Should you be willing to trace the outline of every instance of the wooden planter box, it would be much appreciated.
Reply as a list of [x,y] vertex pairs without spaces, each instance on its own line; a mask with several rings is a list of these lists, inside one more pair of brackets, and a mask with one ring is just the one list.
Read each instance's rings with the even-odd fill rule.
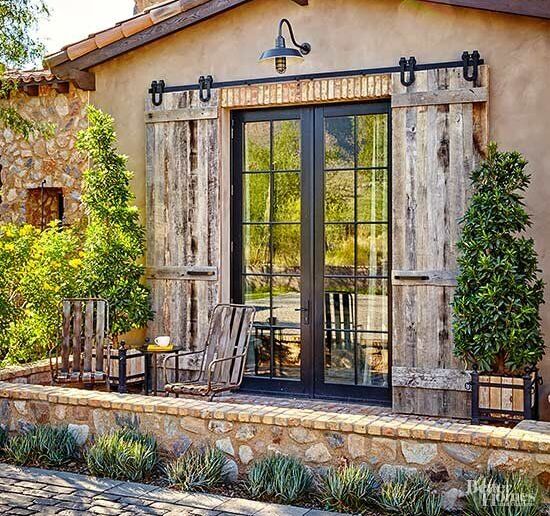
[[468,385],[472,392],[471,417],[473,424],[492,423],[513,426],[523,420],[537,420],[539,416],[538,411],[539,387],[543,382],[537,368],[528,368],[523,376],[516,376],[500,374],[479,373],[475,368],[471,374],[471,381]]

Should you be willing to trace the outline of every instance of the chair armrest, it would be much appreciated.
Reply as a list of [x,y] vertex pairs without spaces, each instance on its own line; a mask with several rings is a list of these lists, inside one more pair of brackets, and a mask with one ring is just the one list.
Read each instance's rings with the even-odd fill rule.
[[166,367],[168,360],[191,355],[203,354],[207,351],[205,347],[204,349],[195,351],[176,351],[174,352],[168,351],[166,356],[164,358],[162,363],[162,367],[164,379],[166,384],[168,383],[168,376]]
[[211,386],[211,378],[213,371],[214,366],[222,362],[231,361],[237,360],[237,359],[246,357],[247,353],[241,353],[243,354],[234,355],[234,356],[217,359],[212,360],[209,365],[208,374],[208,388],[212,387]]

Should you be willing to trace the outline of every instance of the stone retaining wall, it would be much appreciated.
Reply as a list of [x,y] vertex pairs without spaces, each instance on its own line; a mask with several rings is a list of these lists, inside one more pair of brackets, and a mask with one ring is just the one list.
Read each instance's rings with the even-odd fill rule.
[[278,407],[125,395],[62,388],[0,382],[0,422],[14,432],[34,423],[70,424],[82,441],[120,426],[131,423],[155,435],[164,449],[177,454],[191,443],[207,443],[216,446],[232,458],[242,472],[253,459],[269,453],[279,452],[300,457],[310,466],[320,468],[341,463],[346,460],[367,463],[387,479],[401,469],[409,471],[425,471],[435,481],[440,482],[448,498],[461,496],[467,480],[488,468],[510,471],[521,471],[538,478],[546,488],[550,487],[550,423],[523,422],[514,429],[467,425],[449,421],[395,415],[389,416],[357,415]]

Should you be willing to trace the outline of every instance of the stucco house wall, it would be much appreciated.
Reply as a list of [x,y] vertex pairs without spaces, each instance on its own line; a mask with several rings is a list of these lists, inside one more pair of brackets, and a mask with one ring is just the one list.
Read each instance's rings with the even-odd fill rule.
[[[163,79],[170,85],[195,83],[200,75],[212,74],[216,81],[273,76],[274,68],[257,63],[261,51],[272,46],[278,21],[285,16],[292,21],[299,40],[311,42],[313,50],[302,65],[289,67],[288,74],[346,70],[396,65],[401,56],[416,56],[419,63],[458,60],[464,50],[478,49],[491,69],[490,102],[490,137],[506,149],[517,149],[528,158],[533,175],[532,187],[527,194],[527,207],[534,217],[531,234],[535,238],[545,281],[550,283],[550,240],[546,228],[550,215],[550,184],[547,179],[550,163],[550,100],[547,86],[548,72],[544,65],[550,58],[550,21],[412,1],[388,0],[310,0],[308,8],[287,0],[256,0],[95,67],[96,91],[91,93],[91,101],[115,117],[121,151],[129,156],[129,164],[136,174],[133,185],[139,206],[145,218],[145,138],[144,107],[147,91],[152,80]],[[228,154],[229,140],[225,129],[225,144],[222,175],[228,174],[229,163]],[[545,335],[550,335],[550,314],[542,310]],[[543,376],[550,377],[550,356],[542,364]],[[550,419],[550,409],[547,401],[543,403],[543,416]],[[550,387],[549,381],[543,388],[543,400],[547,399]]]

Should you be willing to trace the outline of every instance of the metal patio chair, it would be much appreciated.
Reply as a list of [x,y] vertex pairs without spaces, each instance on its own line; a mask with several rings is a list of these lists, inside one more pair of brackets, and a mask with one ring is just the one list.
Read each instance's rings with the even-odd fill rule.
[[[214,308],[210,322],[208,333],[204,348],[196,351],[179,351],[165,357],[162,367],[166,384],[165,391],[168,395],[173,393],[177,397],[181,394],[208,397],[210,401],[219,393],[236,389],[241,385],[245,367],[251,331],[255,316],[256,310],[253,306],[221,304]],[[190,381],[169,383],[167,365],[170,360],[193,355],[198,356],[200,363],[197,378]]]
[[62,300],[60,307],[62,325],[58,331],[57,344],[49,352],[52,381],[52,384],[105,384],[109,390],[111,342],[109,334],[109,306],[106,300],[98,298],[68,298]]

